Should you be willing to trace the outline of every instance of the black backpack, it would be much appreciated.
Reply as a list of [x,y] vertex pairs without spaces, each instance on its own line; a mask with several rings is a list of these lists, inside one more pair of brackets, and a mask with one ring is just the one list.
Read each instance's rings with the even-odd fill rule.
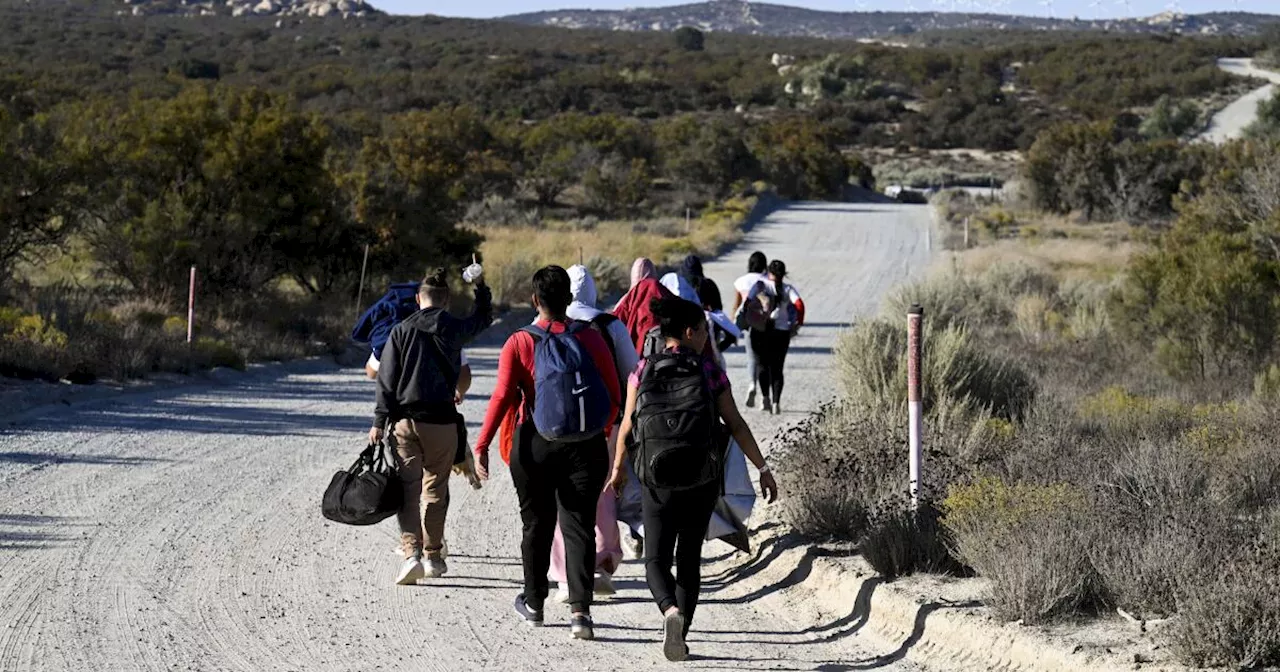
[[702,486],[722,478],[724,457],[719,445],[719,423],[700,357],[686,353],[659,353],[649,357],[640,379],[634,418],[634,466],[640,482],[648,487],[681,490]]
[[322,514],[327,519],[350,525],[370,525],[375,524],[397,513],[403,499],[403,490],[391,461],[384,453],[391,449],[380,444],[371,444],[363,451],[349,470],[335,473],[322,499]]
[[654,355],[661,353],[665,348],[666,338],[662,335],[660,326],[653,326],[644,336],[640,354],[642,358],[648,359]]

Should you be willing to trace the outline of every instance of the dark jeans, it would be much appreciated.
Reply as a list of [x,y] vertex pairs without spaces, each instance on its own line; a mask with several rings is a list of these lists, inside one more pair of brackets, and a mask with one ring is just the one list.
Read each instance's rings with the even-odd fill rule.
[[[664,613],[672,606],[677,606],[684,615],[686,633],[697,606],[701,581],[701,551],[712,511],[721,493],[721,482],[718,480],[695,489],[677,491],[658,489],[642,486],[644,523],[646,576],[648,585],[660,611]],[[673,562],[677,573],[672,575]]]
[[522,551],[525,597],[530,608],[541,611],[549,590],[548,572],[556,524],[559,519],[565,544],[567,579],[571,606],[574,612],[589,613],[593,598],[596,506],[607,477],[609,456],[605,435],[579,442],[551,443],[542,438],[530,423],[516,429],[515,446],[510,459],[510,470],[518,497],[523,528]]
[[791,331],[775,329],[772,324],[765,330],[752,330],[750,340],[751,345],[756,357],[759,386],[762,392],[774,402],[779,402],[784,384],[784,368],[792,337]]

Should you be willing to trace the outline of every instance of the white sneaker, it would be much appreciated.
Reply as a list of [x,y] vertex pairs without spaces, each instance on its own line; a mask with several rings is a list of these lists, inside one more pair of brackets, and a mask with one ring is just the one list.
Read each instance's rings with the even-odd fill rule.
[[437,578],[442,576],[447,573],[448,569],[447,564],[443,558],[429,558],[426,562],[426,566],[424,572],[424,578]]
[[414,585],[425,576],[425,569],[419,557],[413,556],[405,560],[399,573],[396,580],[396,585]]
[[643,537],[638,537],[632,536],[629,532],[622,537],[622,544],[625,558],[631,560],[638,560],[643,559]]
[[593,592],[597,595],[613,595],[617,592],[612,580],[612,576],[609,572],[601,571],[595,574],[594,581]]
[[664,616],[663,625],[663,649],[664,655],[668,661],[680,662],[688,659],[688,650],[683,633],[684,623],[683,615],[677,611],[673,610]]
[[552,598],[554,602],[565,604],[569,603],[570,599],[570,595],[567,586],[563,584],[561,584]]

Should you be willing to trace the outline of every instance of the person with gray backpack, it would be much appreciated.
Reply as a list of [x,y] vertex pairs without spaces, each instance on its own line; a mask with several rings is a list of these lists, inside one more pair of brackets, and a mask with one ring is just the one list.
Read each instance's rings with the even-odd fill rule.
[[497,382],[474,450],[479,477],[488,479],[489,448],[503,419],[518,406],[519,410],[509,467],[518,496],[523,530],[521,550],[525,589],[515,599],[514,610],[528,625],[541,626],[544,621],[543,608],[549,592],[548,573],[557,520],[564,536],[572,637],[593,640],[592,606],[595,559],[594,533],[597,501],[605,485],[610,463],[605,431],[612,426],[621,402],[615,360],[599,328],[591,323],[569,319],[566,312],[572,300],[570,275],[560,266],[546,266],[533,276],[533,303],[538,312],[538,321],[510,336],[500,354]]
[[609,483],[618,492],[626,482],[626,453],[633,455],[635,471],[643,489],[646,581],[663,618],[663,651],[669,661],[684,661],[690,655],[685,640],[697,606],[701,580],[701,549],[715,504],[722,492],[724,460],[729,436],[733,437],[760,474],[760,487],[768,503],[777,500],[777,485],[748,425],[739,414],[725,370],[713,359],[703,356],[709,335],[708,323],[702,307],[680,298],[653,299],[650,308],[659,321],[665,348],[641,361],[628,380],[626,403],[620,433],[630,441],[631,451],[617,453]]

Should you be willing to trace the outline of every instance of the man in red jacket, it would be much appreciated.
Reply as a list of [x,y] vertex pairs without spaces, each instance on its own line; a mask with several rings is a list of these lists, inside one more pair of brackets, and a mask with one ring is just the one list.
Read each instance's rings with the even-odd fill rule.
[[[558,512],[566,549],[566,565],[572,614],[571,633],[578,639],[594,638],[590,609],[592,603],[595,556],[594,532],[596,505],[609,471],[609,453],[604,432],[581,441],[548,441],[537,432],[532,421],[535,404],[535,339],[523,330],[510,337],[501,351],[497,381],[475,449],[478,476],[488,479],[489,447],[504,417],[518,407],[519,413],[509,467],[519,500],[523,531],[521,548],[524,574],[524,591],[515,600],[515,610],[529,625],[543,624],[543,607],[549,591],[548,571]],[[533,302],[539,316],[535,326],[552,334],[564,333],[570,321],[565,313],[572,300],[570,277],[562,267],[548,265],[533,276]],[[576,337],[602,379],[609,395],[610,411],[606,427],[612,427],[620,406],[621,394],[614,358],[602,334],[593,328],[578,332]]]

